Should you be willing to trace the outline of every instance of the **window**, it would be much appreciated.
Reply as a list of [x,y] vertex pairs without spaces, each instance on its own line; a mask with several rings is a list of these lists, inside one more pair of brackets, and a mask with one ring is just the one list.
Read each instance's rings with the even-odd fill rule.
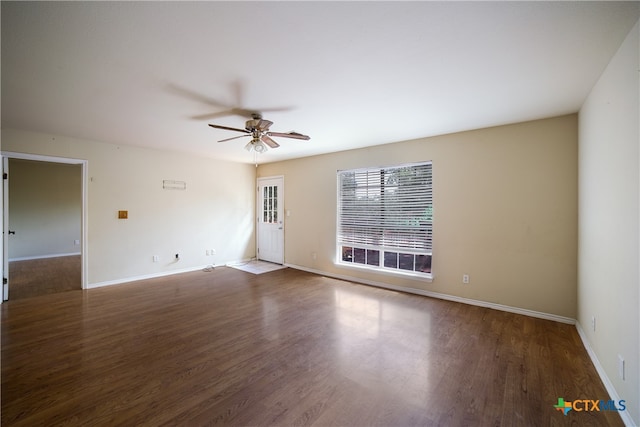
[[408,273],[415,275],[431,275],[433,222],[432,168],[431,162],[391,167],[338,171],[338,213],[337,236],[338,264],[355,265],[373,269]]
[[264,186],[263,191],[263,203],[262,216],[263,214],[262,222],[267,223],[272,223],[274,224],[278,222],[278,208],[277,204],[278,198],[278,188],[277,184],[272,186]]

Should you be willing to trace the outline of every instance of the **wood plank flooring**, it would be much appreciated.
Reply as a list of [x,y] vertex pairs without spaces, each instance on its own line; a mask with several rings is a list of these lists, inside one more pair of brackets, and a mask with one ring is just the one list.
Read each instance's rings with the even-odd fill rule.
[[11,300],[27,298],[48,294],[81,289],[81,259],[80,255],[66,256],[16,261],[9,262],[9,296]]
[[172,425],[297,426],[529,426],[573,425],[614,426],[623,425],[617,412],[571,412],[566,416],[553,408],[560,396],[569,401],[576,399],[609,399],[573,326],[483,308],[363,286],[291,269],[256,275],[229,268],[217,268],[210,272],[196,272],[84,291],[74,291],[2,303],[2,426],[168,426]]

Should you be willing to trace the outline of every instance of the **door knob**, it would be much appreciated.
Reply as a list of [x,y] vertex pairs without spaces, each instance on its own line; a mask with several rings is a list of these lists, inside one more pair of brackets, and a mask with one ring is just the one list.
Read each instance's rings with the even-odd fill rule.
[[8,233],[9,235],[17,233],[14,231],[9,230]]

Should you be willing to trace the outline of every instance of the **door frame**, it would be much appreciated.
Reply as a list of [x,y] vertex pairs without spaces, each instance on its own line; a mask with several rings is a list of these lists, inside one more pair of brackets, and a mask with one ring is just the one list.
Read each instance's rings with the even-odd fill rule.
[[281,181],[281,190],[278,196],[278,201],[279,205],[282,209],[282,222],[283,226],[282,235],[282,243],[281,247],[282,265],[284,265],[285,257],[285,239],[284,234],[286,229],[285,224],[285,217],[284,213],[286,212],[284,202],[284,175],[279,175],[275,176],[266,176],[257,178],[256,183],[256,205],[255,216],[256,220],[255,224],[256,248],[256,259],[259,260],[260,234],[259,226],[260,227],[261,204],[260,201],[261,196],[260,191],[260,185],[261,181],[277,179]]
[[[81,209],[81,238],[80,242],[81,262],[81,289],[87,289],[88,275],[88,243],[87,239],[88,221],[88,161],[81,159],[32,154],[6,151],[2,151],[1,154],[3,164],[6,159],[16,159],[29,160],[53,163],[73,164],[77,164],[81,165],[81,196],[82,200]],[[5,259],[8,259],[8,251],[3,242],[2,246],[1,255],[4,263]],[[5,216],[8,216],[8,212],[4,212],[4,202],[3,204],[2,226],[4,230]],[[8,277],[8,271],[2,271],[2,277]],[[2,194],[3,199],[8,201],[8,194]],[[4,299],[4,286],[3,288],[3,296],[0,300],[0,304]]]

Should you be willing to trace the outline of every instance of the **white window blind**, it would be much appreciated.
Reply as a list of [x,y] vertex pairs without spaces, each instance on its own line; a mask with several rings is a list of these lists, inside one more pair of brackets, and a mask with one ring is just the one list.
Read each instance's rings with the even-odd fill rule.
[[429,161],[422,163],[389,167],[338,171],[338,225],[337,244],[341,258],[340,262],[362,264],[381,268],[407,270],[429,274],[431,262],[433,226],[432,165]]

